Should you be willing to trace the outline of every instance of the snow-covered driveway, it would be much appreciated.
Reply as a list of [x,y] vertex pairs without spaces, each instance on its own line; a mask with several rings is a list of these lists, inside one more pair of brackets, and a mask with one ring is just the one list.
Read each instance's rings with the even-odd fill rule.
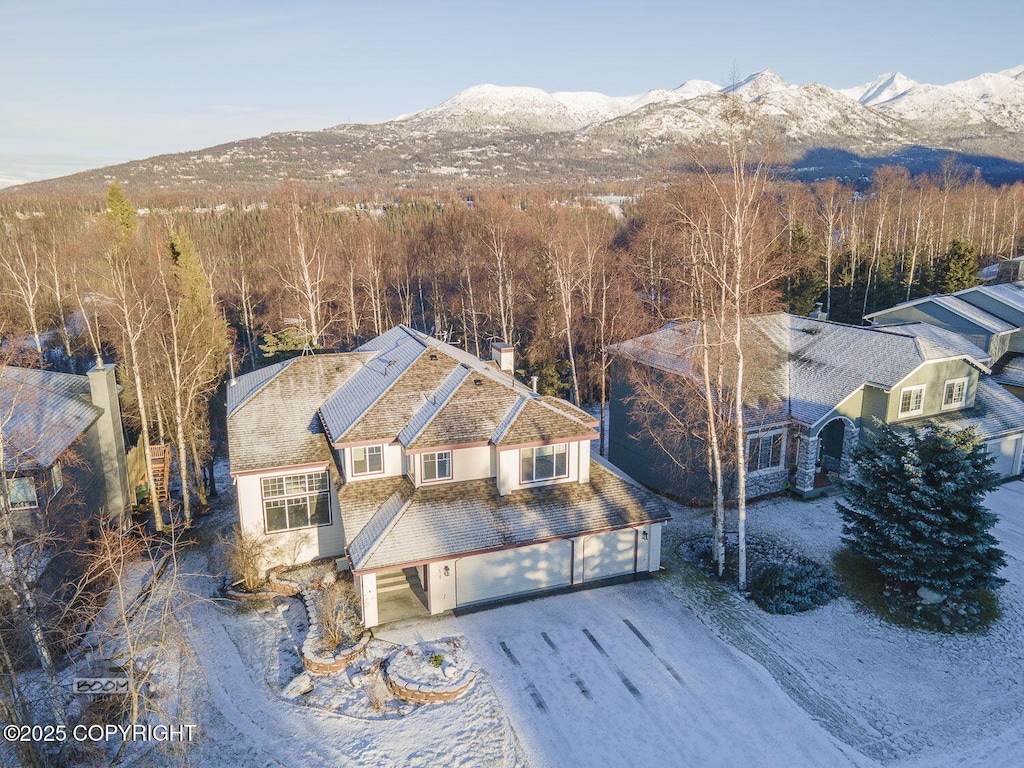
[[[762,668],[721,641],[656,580],[597,589],[506,606],[449,620],[457,633],[464,634],[489,675],[533,766],[733,766],[832,766],[869,764],[864,758],[829,735],[803,712]],[[414,632],[427,630],[430,625],[420,623]],[[411,630],[396,627],[399,636]]]

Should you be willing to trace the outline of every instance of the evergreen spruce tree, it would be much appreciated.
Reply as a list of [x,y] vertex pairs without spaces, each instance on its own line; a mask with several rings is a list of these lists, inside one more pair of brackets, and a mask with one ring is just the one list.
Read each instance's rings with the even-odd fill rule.
[[940,263],[937,278],[937,288],[940,293],[951,293],[978,285],[979,281],[977,277],[978,266],[977,259],[978,254],[977,247],[971,243],[955,239],[951,243],[948,251]]
[[874,428],[874,441],[861,446],[856,453],[857,476],[844,487],[844,500],[837,505],[844,518],[844,537],[854,552],[873,563],[887,580],[922,586],[951,597],[964,598],[981,589],[994,589],[1005,581],[996,575],[1006,560],[990,531],[997,519],[983,504],[985,493],[995,486],[997,478],[990,468],[992,461],[973,429],[954,433],[944,428],[898,430],[878,422]]

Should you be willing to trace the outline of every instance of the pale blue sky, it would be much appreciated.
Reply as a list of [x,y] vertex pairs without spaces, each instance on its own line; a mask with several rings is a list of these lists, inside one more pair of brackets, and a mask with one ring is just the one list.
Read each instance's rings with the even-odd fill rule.
[[769,67],[791,83],[820,82],[837,89],[865,82],[886,71],[899,71],[920,82],[944,83],[1024,63],[1024,4],[1015,0],[843,2],[713,0],[709,2],[506,0],[502,2],[392,2],[221,0],[0,0],[0,173],[35,177],[167,152],[190,150],[273,131],[322,128],[345,122],[375,122],[429,107],[474,84],[529,85],[548,90],[596,90],[612,95],[632,94],[697,78],[721,83]]

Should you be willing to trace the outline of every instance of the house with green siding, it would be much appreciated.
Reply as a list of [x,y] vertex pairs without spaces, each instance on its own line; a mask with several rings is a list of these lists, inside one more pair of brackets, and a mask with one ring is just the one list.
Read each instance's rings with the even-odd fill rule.
[[[745,397],[747,496],[755,497],[790,489],[807,498],[818,495],[851,473],[854,449],[861,440],[869,440],[874,421],[897,425],[919,425],[943,421],[956,430],[974,426],[996,460],[995,469],[1003,478],[1020,474],[1024,441],[1024,404],[993,380],[988,344],[1004,329],[992,323],[992,337],[967,338],[946,328],[919,321],[879,327],[854,326],[780,313],[748,317],[743,326],[749,377],[756,385]],[[676,380],[696,379],[696,347],[695,323],[670,323],[657,331],[613,346],[613,382],[610,409],[609,458],[614,464],[650,487],[682,497],[702,499],[708,487],[707,459],[702,458],[700,428],[693,429],[695,449],[686,451],[693,469],[683,471],[666,455],[650,418],[638,418],[639,380],[651,374]]]

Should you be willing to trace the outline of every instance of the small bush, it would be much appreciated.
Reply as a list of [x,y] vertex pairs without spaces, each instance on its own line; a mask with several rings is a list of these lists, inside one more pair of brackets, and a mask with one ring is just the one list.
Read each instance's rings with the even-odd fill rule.
[[356,615],[356,600],[352,583],[345,581],[337,581],[321,590],[318,606],[319,620],[325,651],[332,652],[341,646],[353,643],[362,635],[363,628]]
[[444,656],[438,653],[432,653],[429,658],[429,663],[432,667],[436,668],[440,668],[444,661]]
[[827,569],[815,563],[791,564],[769,562],[753,567],[749,585],[751,598],[766,612],[778,614],[793,614],[809,610],[826,604],[839,594],[839,584]]
[[231,537],[221,538],[221,547],[226,559],[228,568],[234,584],[240,583],[247,592],[256,592],[264,580],[264,569],[267,544],[263,537],[245,532],[237,524],[233,527]]

